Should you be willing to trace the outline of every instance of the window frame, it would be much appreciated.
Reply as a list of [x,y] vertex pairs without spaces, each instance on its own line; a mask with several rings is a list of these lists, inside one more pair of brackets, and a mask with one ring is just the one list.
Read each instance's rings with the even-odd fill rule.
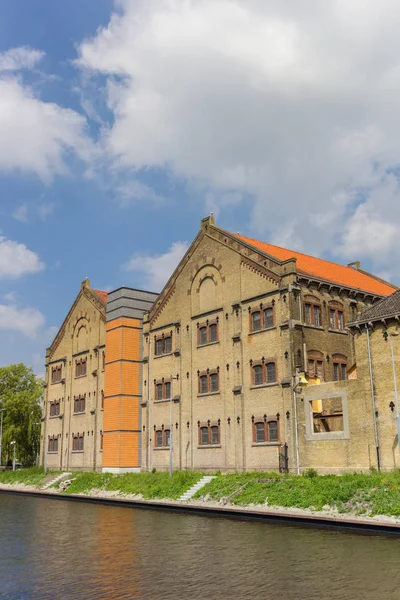
[[[306,295],[303,300],[303,323],[307,326],[319,327],[323,327],[322,311],[321,302],[317,297]],[[315,314],[316,308],[319,316],[318,319],[318,324],[315,318]],[[310,311],[310,320],[307,319],[307,311],[308,307]]]
[[[324,398],[321,398],[321,391],[318,389],[309,389],[305,395],[304,401],[306,432],[306,441],[319,441],[342,440],[350,439],[349,425],[347,392],[343,390],[336,392],[327,393],[325,398],[332,399],[330,398],[340,397],[342,402],[343,424],[343,431],[319,432],[314,434],[313,425],[313,417],[312,402],[316,400],[323,400]],[[320,386],[312,386],[316,388]]]
[[77,434],[72,434],[73,441],[72,444],[72,452],[84,452],[84,433],[80,434],[79,435],[79,431]]
[[58,453],[58,436],[53,435],[48,437],[48,445],[47,452],[50,453],[54,453],[54,454]]
[[[332,381],[343,381],[347,380],[347,370],[348,360],[346,356],[338,353],[332,355]],[[335,379],[335,367],[337,364],[339,377]],[[345,378],[342,377],[343,373],[343,367],[345,370]]]
[[82,395],[76,396],[74,396],[74,408],[73,413],[74,415],[83,414],[86,412],[86,394]]
[[[202,347],[219,342],[219,320],[215,318],[215,320],[203,322],[197,324],[197,347]],[[216,332],[215,339],[212,339],[211,332],[214,327]],[[205,341],[202,341],[202,332],[205,328]]]
[[[221,433],[220,422],[213,422],[209,421],[206,423],[202,423],[198,422],[198,448],[204,448],[211,447],[215,448],[217,447],[221,447]],[[216,430],[217,436],[217,442],[213,442],[213,430]]]
[[87,375],[87,356],[75,360],[75,379],[80,378],[86,377]]
[[[277,360],[272,358],[268,358],[263,360],[257,361],[252,361],[251,368],[251,387],[254,388],[276,385],[278,383]],[[275,380],[268,380],[268,365],[274,365],[274,372]],[[257,370],[261,367],[262,368],[261,372],[262,376],[262,380],[260,383],[256,383],[256,368]]]
[[[168,401],[172,400],[172,381],[169,377],[168,379],[154,380],[154,402],[159,402]],[[166,393],[169,385],[170,394],[167,397]],[[158,397],[158,390],[161,390],[161,397]]]
[[[262,417],[252,417],[252,441],[253,445],[281,445],[280,436],[280,421],[277,416],[269,417],[265,415]],[[277,440],[271,440],[270,429],[270,423],[276,423]],[[263,440],[257,440],[257,436],[258,432],[263,432]],[[260,426],[261,424],[262,428]]]
[[[170,436],[170,431],[170,427],[164,428],[164,426],[160,428],[155,429],[154,442],[154,448],[157,449],[169,449],[170,447],[169,442],[167,445],[167,443],[170,439],[170,438],[167,440],[168,436]],[[161,445],[157,443],[160,438],[161,442]]]
[[58,399],[59,400],[54,400],[49,402],[49,417],[51,418],[58,417],[60,414],[60,400]]
[[[311,350],[307,352],[307,370],[306,370],[308,378],[319,378],[322,382],[326,382],[326,363],[325,358],[322,352],[317,350]],[[314,362],[314,374],[312,374],[310,367],[310,362]],[[318,373],[318,365],[320,364],[322,369],[322,373]]]
[[[344,307],[342,305],[332,304],[328,304],[329,316],[329,329],[332,331],[341,331],[341,332],[345,331],[346,324]],[[339,327],[339,313],[341,316],[341,327]],[[333,327],[332,324],[332,312],[333,314]]]
[[62,380],[62,365],[57,365],[54,367],[52,367],[51,376],[51,385],[56,384],[61,382]]
[[[265,305],[262,304],[249,310],[249,333],[251,334],[269,330],[274,328],[276,324],[275,307],[274,303],[269,303]],[[258,329],[254,329],[254,315],[259,312],[260,318],[260,326]],[[265,312],[271,310],[272,325],[266,326],[266,317]]]
[[[215,394],[220,394],[220,384],[219,369],[218,367],[215,369],[207,369],[206,371],[198,372],[198,395],[203,396]],[[217,385],[217,389],[212,390],[212,376],[216,376]],[[202,382],[206,381],[206,391],[202,391]]]
[[[172,330],[171,332],[157,336],[155,336],[154,349],[154,357],[167,356],[173,354],[172,343]],[[167,343],[170,344],[170,349],[166,350]],[[159,345],[161,348],[161,352],[158,352]]]

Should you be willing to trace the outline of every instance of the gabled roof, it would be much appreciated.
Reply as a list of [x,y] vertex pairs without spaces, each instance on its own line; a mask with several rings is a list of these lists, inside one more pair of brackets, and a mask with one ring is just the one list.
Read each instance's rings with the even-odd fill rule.
[[107,297],[108,293],[104,291],[92,289],[91,291],[95,293],[102,301],[102,302],[106,303],[107,301]]
[[392,317],[400,316],[400,290],[397,290],[389,296],[380,300],[370,307],[359,313],[357,317],[353,322],[348,324],[348,326],[384,319]]
[[349,266],[345,266],[318,258],[246,237],[238,234],[232,234],[238,238],[250,245],[263,252],[282,261],[295,258],[298,272],[322,280],[331,282],[342,286],[360,290],[361,291],[380,296],[387,296],[391,294],[397,289],[396,286],[386,283],[372,275]]

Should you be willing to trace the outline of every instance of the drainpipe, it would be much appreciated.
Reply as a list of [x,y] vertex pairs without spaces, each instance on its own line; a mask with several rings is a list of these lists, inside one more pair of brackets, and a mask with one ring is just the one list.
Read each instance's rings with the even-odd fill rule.
[[294,435],[295,441],[296,463],[296,469],[297,475],[300,475],[299,447],[298,438],[298,426],[297,403],[297,398],[295,389],[296,383],[296,376],[294,376],[293,379],[292,392],[293,390],[293,400],[294,422]]
[[377,463],[378,471],[380,471],[380,454],[376,415],[375,399],[372,368],[371,353],[370,342],[370,338],[368,324],[365,325],[367,336],[368,357],[369,367],[370,381],[371,397],[371,401],[373,414],[374,432],[375,442],[377,457]]

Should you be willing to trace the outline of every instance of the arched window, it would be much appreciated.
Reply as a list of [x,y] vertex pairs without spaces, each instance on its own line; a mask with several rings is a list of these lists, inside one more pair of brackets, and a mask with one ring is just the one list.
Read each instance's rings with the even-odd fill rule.
[[264,364],[260,362],[252,366],[252,385],[256,386],[275,383],[277,380],[276,365],[275,361],[269,361]]
[[279,443],[279,427],[277,419],[268,419],[265,414],[264,418],[256,419],[253,422],[253,443]]

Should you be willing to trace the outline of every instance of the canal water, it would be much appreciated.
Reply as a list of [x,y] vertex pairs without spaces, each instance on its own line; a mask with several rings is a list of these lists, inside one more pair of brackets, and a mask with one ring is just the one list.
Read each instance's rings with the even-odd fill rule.
[[181,515],[172,513],[0,494],[0,598],[5,600],[46,599],[58,600],[91,599],[238,599],[255,598],[281,600],[400,600],[400,539],[347,533],[208,517]]

